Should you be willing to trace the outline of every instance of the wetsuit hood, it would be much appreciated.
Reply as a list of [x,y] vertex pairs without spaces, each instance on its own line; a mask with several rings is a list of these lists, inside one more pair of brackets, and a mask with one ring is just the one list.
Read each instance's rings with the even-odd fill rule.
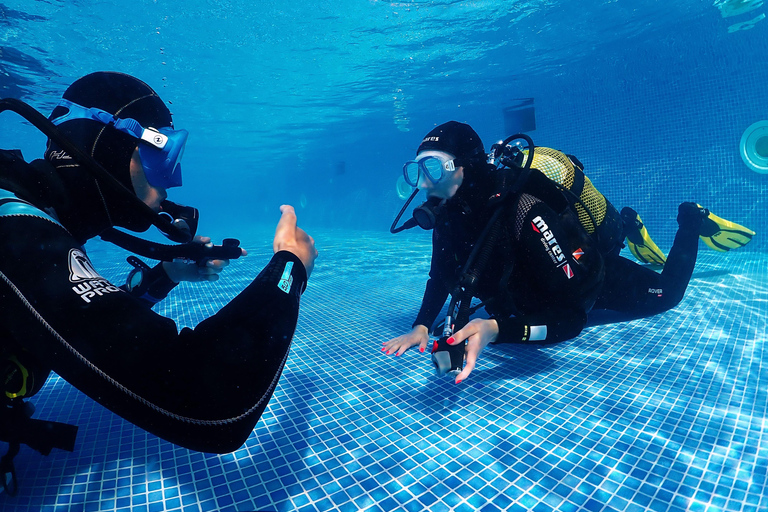
[[417,155],[425,151],[441,151],[455,156],[455,165],[463,167],[463,181],[456,194],[447,201],[448,208],[452,210],[459,208],[472,215],[478,214],[486,209],[488,199],[493,193],[495,184],[492,174],[494,168],[486,163],[486,156],[483,143],[476,131],[468,124],[455,121],[449,121],[435,127],[424,137],[417,150]]
[[103,204],[100,200],[93,200],[99,193],[98,188],[93,180],[84,169],[73,168],[67,173],[61,174],[47,161],[39,159],[27,164],[18,150],[0,152],[0,164],[3,170],[0,180],[0,188],[8,190],[56,218],[79,243],[83,244],[109,227]]
[[484,146],[479,136],[470,125],[454,121],[449,121],[434,128],[424,137],[417,150],[417,155],[425,151],[439,151],[449,153],[457,159],[456,166],[470,166],[479,159],[485,160]]
[[[69,229],[76,231],[80,237],[91,238],[110,226],[119,226],[135,231],[145,231],[150,225],[147,218],[135,214],[135,206],[115,191],[115,185],[94,177],[73,160],[65,151],[49,139],[44,158],[52,165],[59,177],[69,203],[77,205],[77,209],[67,209],[67,215],[57,210],[64,208],[61,200],[56,211],[69,220],[61,219]],[[85,76],[74,82],[63,94],[63,98],[86,108],[95,107],[121,118],[131,118],[143,125],[157,128],[172,127],[171,113],[155,91],[144,82],[126,74],[111,72],[97,72]],[[137,144],[136,139],[109,126],[89,119],[72,119],[59,124],[59,130],[74,143],[98,162],[123,186],[135,194],[130,175],[130,161]],[[49,118],[54,119],[66,113],[66,107],[57,106]]]

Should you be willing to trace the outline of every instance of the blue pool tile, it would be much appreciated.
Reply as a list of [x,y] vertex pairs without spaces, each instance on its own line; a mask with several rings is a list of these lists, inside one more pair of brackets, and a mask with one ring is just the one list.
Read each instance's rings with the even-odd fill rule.
[[[326,273],[327,284],[309,290],[302,299],[305,310],[285,372],[267,411],[244,448],[229,456],[201,456],[159,441],[120,421],[114,421],[116,442],[100,452],[86,447],[59,457],[59,465],[38,472],[40,461],[19,455],[20,467],[31,465],[26,481],[32,480],[45,497],[28,496],[9,512],[24,512],[59,502],[72,509],[118,511],[126,499],[151,512],[193,509],[228,512],[256,509],[288,511],[424,510],[609,511],[687,510],[689,498],[729,511],[765,509],[766,435],[760,423],[749,424],[749,417],[764,418],[765,392],[745,384],[758,378],[768,358],[755,343],[727,344],[705,333],[728,317],[735,327],[727,336],[744,339],[750,307],[734,302],[730,313],[710,319],[700,315],[720,313],[694,297],[710,297],[719,288],[692,281],[691,319],[687,322],[682,309],[637,322],[644,334],[620,325],[589,329],[577,341],[531,351],[525,347],[490,347],[487,353],[506,356],[503,363],[483,361],[483,381],[435,397],[437,381],[423,366],[429,359],[410,352],[398,360],[371,360],[366,350],[334,338],[336,320],[318,312],[333,286],[346,286]],[[66,385],[51,389],[50,395],[76,412],[90,403]],[[344,346],[354,364],[340,360],[332,367],[317,367],[319,345],[334,350]],[[702,263],[717,268],[722,257],[748,261],[742,254],[708,255],[702,250]],[[379,379],[390,368],[402,376],[402,384]],[[376,328],[395,330],[395,321],[385,315]],[[343,308],[355,293],[332,294]],[[349,325],[358,325],[353,307],[346,307]],[[91,439],[97,439],[87,420],[80,429]],[[736,476],[735,467],[753,479],[751,485]],[[544,370],[542,353],[553,363],[554,371]],[[743,370],[744,361],[753,361],[753,377]],[[690,510],[707,510],[693,502]],[[721,395],[734,400],[719,402]]]

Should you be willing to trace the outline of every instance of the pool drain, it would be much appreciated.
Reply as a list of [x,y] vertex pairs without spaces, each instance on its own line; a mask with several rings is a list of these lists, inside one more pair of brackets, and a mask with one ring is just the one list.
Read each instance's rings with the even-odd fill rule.
[[741,138],[740,145],[740,152],[743,162],[752,170],[761,174],[768,174],[768,121],[762,120],[753,124],[746,129]]

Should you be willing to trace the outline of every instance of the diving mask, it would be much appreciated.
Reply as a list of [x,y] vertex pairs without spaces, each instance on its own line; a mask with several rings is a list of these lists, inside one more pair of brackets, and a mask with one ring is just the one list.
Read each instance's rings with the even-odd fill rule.
[[419,187],[420,175],[425,176],[431,183],[436,184],[444,178],[446,172],[452,172],[456,170],[455,160],[450,154],[440,151],[426,151],[419,154],[420,158],[405,163],[403,167],[403,176],[406,183],[412,187]]
[[129,118],[122,119],[95,107],[87,108],[66,100],[61,100],[58,105],[68,109],[68,113],[51,120],[55,126],[74,119],[84,119],[93,120],[113,127],[123,133],[130,135],[138,140],[139,154],[146,177],[150,185],[164,189],[181,186],[182,182],[180,161],[183,155],[188,135],[187,130],[175,130],[169,127],[156,128],[144,127],[136,120]]

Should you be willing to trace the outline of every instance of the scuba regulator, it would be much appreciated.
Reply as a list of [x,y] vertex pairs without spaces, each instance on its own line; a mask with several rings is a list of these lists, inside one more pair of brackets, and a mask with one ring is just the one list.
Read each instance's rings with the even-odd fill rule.
[[[516,134],[493,145],[487,156],[487,163],[494,166],[498,170],[505,168],[521,168],[530,169],[531,162],[533,157],[534,147],[532,140],[525,134]],[[407,220],[401,225],[396,225],[421,189],[416,188],[408,198],[391,225],[390,232],[394,234],[418,226],[425,230],[430,230],[434,228],[437,218],[446,209],[445,200],[437,197],[430,197],[412,211],[412,218]],[[504,177],[498,188],[506,195],[511,185],[503,181],[509,173],[498,173]],[[524,166],[523,161],[524,155],[523,151],[526,147],[530,148],[530,157]],[[490,198],[491,201],[498,200],[498,194]],[[525,140],[527,146],[523,145],[520,140]]]
[[36,394],[42,387],[50,373],[49,369],[39,364],[38,360],[23,350],[9,351],[0,346],[0,377],[3,385],[0,396],[0,440],[9,444],[6,454],[0,457],[0,485],[8,495],[15,496],[19,488],[13,460],[20,450],[20,445],[24,444],[44,455],[48,455],[55,448],[73,452],[79,427],[62,423],[42,420],[32,418],[35,408],[33,404],[23,400]]
[[396,234],[402,231],[418,226],[425,230],[430,230],[435,227],[436,219],[445,208],[445,200],[435,197],[431,197],[413,210],[412,214],[412,218],[407,220],[400,227],[395,227],[410,204],[421,189],[416,188],[406,202],[397,215],[390,228],[391,234]]

